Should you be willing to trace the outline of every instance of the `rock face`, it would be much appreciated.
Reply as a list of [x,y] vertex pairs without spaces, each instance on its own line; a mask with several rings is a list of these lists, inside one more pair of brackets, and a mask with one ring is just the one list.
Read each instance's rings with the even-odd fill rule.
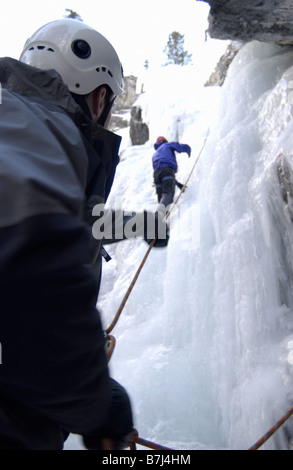
[[281,153],[278,158],[278,176],[280,185],[282,192],[283,197],[286,204],[286,208],[290,217],[293,223],[293,180],[292,163]]
[[142,145],[149,140],[149,130],[147,125],[142,121],[142,111],[140,107],[134,105],[139,95],[136,91],[137,78],[133,76],[128,76],[124,78],[124,93],[116,99],[112,112],[111,126],[110,130],[114,132],[120,129],[131,127],[129,132],[132,145]]
[[149,139],[149,131],[148,127],[142,120],[142,112],[141,108],[137,106],[133,106],[131,110],[130,131],[130,138],[133,146],[134,145],[142,145],[148,141]]
[[116,98],[113,108],[112,113],[111,125],[110,130],[114,132],[119,129],[125,128],[129,126],[129,119],[130,121],[129,113],[132,106],[135,102],[139,95],[136,92],[136,86],[137,78],[131,75],[124,77],[124,90],[123,94]]
[[292,0],[196,0],[199,1],[204,1],[210,5],[209,22],[208,32],[210,37],[218,39],[228,39],[247,42],[253,40],[276,43],[280,45],[293,45],[293,4]]
[[234,58],[242,47],[243,43],[232,41],[228,46],[226,51],[220,59],[214,71],[211,75],[209,79],[204,86],[222,86],[224,82],[230,65]]
[[115,106],[120,109],[125,108],[129,108],[133,105],[139,95],[136,93],[136,89],[137,79],[135,76],[132,75],[124,77],[124,91],[122,95],[121,95],[116,99]]

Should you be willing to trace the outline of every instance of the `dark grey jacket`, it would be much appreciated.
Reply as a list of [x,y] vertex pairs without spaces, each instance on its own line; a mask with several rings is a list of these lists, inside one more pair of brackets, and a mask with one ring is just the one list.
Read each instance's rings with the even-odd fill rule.
[[89,219],[93,205],[105,201],[110,189],[118,160],[120,137],[91,122],[76,103],[59,75],[54,71],[42,71],[8,58],[0,59],[0,79],[2,90],[2,101],[0,107],[0,338],[2,357],[0,368],[0,396],[14,400],[36,413],[46,416],[69,432],[90,435],[95,433],[106,420],[109,384],[102,327],[96,307],[98,284],[89,253],[99,252],[100,242],[93,239],[90,225],[83,220]]

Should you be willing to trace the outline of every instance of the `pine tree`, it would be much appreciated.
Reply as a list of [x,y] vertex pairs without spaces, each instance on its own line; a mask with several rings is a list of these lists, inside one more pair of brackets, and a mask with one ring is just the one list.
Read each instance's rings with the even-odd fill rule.
[[167,61],[166,65],[171,64],[182,65],[180,66],[186,65],[190,63],[192,55],[188,53],[188,52],[184,50],[184,35],[181,35],[178,31],[173,31],[170,35],[166,46],[164,51],[167,55]]

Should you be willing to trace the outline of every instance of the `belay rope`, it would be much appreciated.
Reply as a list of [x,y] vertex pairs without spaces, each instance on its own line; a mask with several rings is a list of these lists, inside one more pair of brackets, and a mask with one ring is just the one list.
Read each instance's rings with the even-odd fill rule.
[[[105,345],[107,357],[109,362],[113,352],[116,342],[115,338],[110,334],[117,323],[128,299],[148,257],[155,243],[156,239],[155,237],[150,244],[128,288],[120,305],[112,322],[105,331]],[[269,429],[255,444],[251,446],[248,450],[258,450],[293,414],[293,405],[284,416],[278,420],[276,424]],[[173,450],[145,439],[140,438],[137,431],[135,430],[132,444],[130,446],[130,450],[135,450],[137,444],[156,450]],[[166,221],[177,204],[189,181],[201,154],[206,144],[209,132],[208,130],[206,137],[194,163],[188,177],[175,201],[163,220]]]
[[[135,284],[144,265],[156,241],[156,236],[150,244],[132,280],[120,305],[112,322],[106,330],[106,337],[111,332],[117,323],[120,316],[131,293]],[[164,222],[167,220],[174,208],[177,204],[189,181],[192,174],[205,146],[208,136],[209,131],[206,137],[194,163],[188,177],[186,181],[181,189],[179,194],[169,210],[166,214],[163,220]]]
[[284,416],[277,421],[277,423],[268,430],[263,437],[258,440],[255,444],[251,446],[248,450],[257,450],[275,433],[290,417],[293,413],[293,405]]
[[[105,346],[108,362],[111,358],[116,342],[114,336],[110,335],[110,334],[117,323],[128,299],[148,257],[156,241],[156,236],[151,242],[128,288],[120,305],[112,322],[109,326],[105,331]],[[187,179],[183,185],[178,196],[173,204],[169,210],[166,214],[163,220],[164,222],[167,220],[174,208],[177,204],[189,181],[194,170],[197,162],[205,146],[208,136],[209,132],[208,130],[206,137],[194,163],[189,174]],[[138,432],[134,430],[135,432],[132,443],[130,447],[131,450],[135,450],[137,444],[156,450],[173,450],[163,446],[139,437]]]
[[[292,416],[293,412],[293,405],[285,415],[276,422],[255,444],[248,448],[248,450],[258,450],[282,425]],[[137,444],[156,450],[173,450],[168,448],[147,440],[140,438],[136,430],[134,430],[134,434],[133,443],[130,447],[130,450],[136,450],[136,444]]]

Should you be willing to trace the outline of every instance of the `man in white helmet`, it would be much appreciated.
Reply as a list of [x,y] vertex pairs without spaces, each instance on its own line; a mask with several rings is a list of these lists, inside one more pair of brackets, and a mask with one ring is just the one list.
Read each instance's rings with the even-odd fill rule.
[[97,32],[83,23],[71,18],[50,23],[41,28],[26,42],[19,61],[8,58],[0,59],[0,80],[2,87],[2,103],[0,107],[0,294],[1,301],[0,336],[2,359],[0,366],[0,449],[61,449],[69,433],[81,434],[88,449],[102,449],[102,438],[110,438],[113,448],[119,448],[133,426],[130,402],[126,391],[109,376],[101,321],[96,306],[100,280],[101,240],[93,238],[91,231],[93,206],[106,201],[112,184],[118,159],[120,137],[107,130],[114,98],[123,92],[122,68],[118,56],[109,42]]

